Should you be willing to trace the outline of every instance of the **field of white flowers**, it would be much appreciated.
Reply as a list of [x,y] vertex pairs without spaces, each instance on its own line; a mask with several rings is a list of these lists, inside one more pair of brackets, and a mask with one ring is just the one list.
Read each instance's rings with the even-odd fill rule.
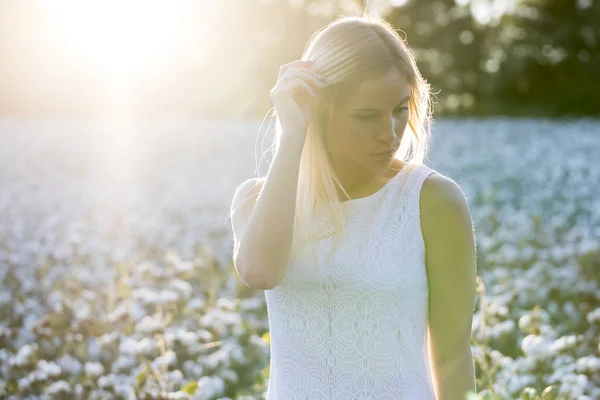
[[[263,399],[268,381],[269,339],[264,293],[244,286],[231,263],[232,237],[228,213],[233,191],[244,179],[266,173],[271,154],[261,161],[272,136],[258,136],[260,121],[157,120],[140,124],[99,121],[53,120],[0,119],[0,399]],[[432,147],[427,164],[458,182],[468,197],[477,240],[479,273],[478,302],[472,333],[479,399],[600,399],[600,121],[496,120],[439,120],[434,124]]]

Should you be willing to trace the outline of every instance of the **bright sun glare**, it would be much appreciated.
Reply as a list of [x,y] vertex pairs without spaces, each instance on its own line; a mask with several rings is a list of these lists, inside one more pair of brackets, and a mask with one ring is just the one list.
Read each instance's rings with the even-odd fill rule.
[[[128,120],[129,113],[134,107],[145,85],[156,85],[168,78],[181,62],[181,54],[191,47],[186,30],[191,26],[189,7],[191,3],[186,1],[126,0],[37,0],[42,17],[44,42],[56,53],[56,60],[68,59],[68,65],[75,65],[77,69],[85,71],[84,77],[99,83],[102,88],[100,96],[107,96],[106,102],[114,113],[115,119],[106,118],[98,122],[105,132],[95,147],[109,158],[104,160],[102,168],[106,173],[107,179],[113,187],[118,184],[120,178],[125,179],[134,171],[129,163],[135,152],[139,128]],[[93,96],[99,94],[83,90],[82,95]],[[81,76],[73,76],[76,81]]]
[[48,34],[62,47],[67,55],[84,63],[87,67],[110,77],[111,83],[116,86],[146,75],[151,75],[169,66],[170,59],[184,46],[184,21],[186,17],[185,2],[150,1],[128,0],[123,1],[111,0],[96,1],[68,0],[38,0],[43,7],[44,13],[50,27]]

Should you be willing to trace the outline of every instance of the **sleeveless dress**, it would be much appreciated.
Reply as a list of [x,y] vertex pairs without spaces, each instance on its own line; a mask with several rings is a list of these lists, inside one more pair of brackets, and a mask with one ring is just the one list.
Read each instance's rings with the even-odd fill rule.
[[425,262],[425,249],[420,223],[419,197],[424,180],[436,171],[423,164],[407,164],[378,191],[366,197],[349,200],[347,225],[338,247],[327,263],[324,262],[334,241],[331,237],[321,240],[316,249],[318,268],[314,268],[313,254],[300,254],[291,260],[279,285],[265,292],[270,333],[270,372],[266,400],[367,400],[435,400],[432,378],[430,373],[428,343],[428,286]]

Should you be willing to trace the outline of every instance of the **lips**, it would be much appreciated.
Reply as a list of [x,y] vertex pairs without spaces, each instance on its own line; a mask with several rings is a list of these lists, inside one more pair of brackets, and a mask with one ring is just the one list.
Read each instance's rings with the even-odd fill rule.
[[390,155],[394,153],[396,151],[392,149],[384,151],[377,153],[371,153],[374,155],[384,156],[385,155]]

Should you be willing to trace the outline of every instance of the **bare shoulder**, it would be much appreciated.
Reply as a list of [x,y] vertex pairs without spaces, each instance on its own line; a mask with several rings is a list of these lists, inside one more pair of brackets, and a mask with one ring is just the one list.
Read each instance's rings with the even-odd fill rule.
[[249,220],[251,214],[257,199],[260,194],[265,178],[251,178],[242,182],[235,190],[231,204],[231,208],[230,212],[231,222],[234,238],[234,247],[233,251],[234,257],[236,256],[239,248],[241,238],[244,236]]
[[247,179],[240,184],[235,190],[232,201],[231,206],[232,211],[235,209],[248,203],[253,203],[259,195],[263,185],[265,179],[263,176],[259,178],[251,178]]
[[438,209],[440,206],[445,209],[454,206],[460,206],[460,204],[466,201],[466,196],[460,187],[455,181],[448,177],[439,173],[434,173],[425,180],[422,187],[420,201],[422,207],[429,208],[434,207],[438,212],[443,211]]
[[466,196],[460,186],[452,179],[439,173],[434,173],[427,178],[424,182],[421,190],[420,201],[420,216],[423,233],[425,239],[430,241],[436,238],[444,239],[444,232],[450,235],[459,231],[467,231],[471,230],[471,219]]
[[234,233],[239,233],[240,224],[240,220],[244,220],[248,218],[261,191],[265,178],[249,178],[244,181],[235,189],[231,203],[230,210],[231,221],[233,225]]

